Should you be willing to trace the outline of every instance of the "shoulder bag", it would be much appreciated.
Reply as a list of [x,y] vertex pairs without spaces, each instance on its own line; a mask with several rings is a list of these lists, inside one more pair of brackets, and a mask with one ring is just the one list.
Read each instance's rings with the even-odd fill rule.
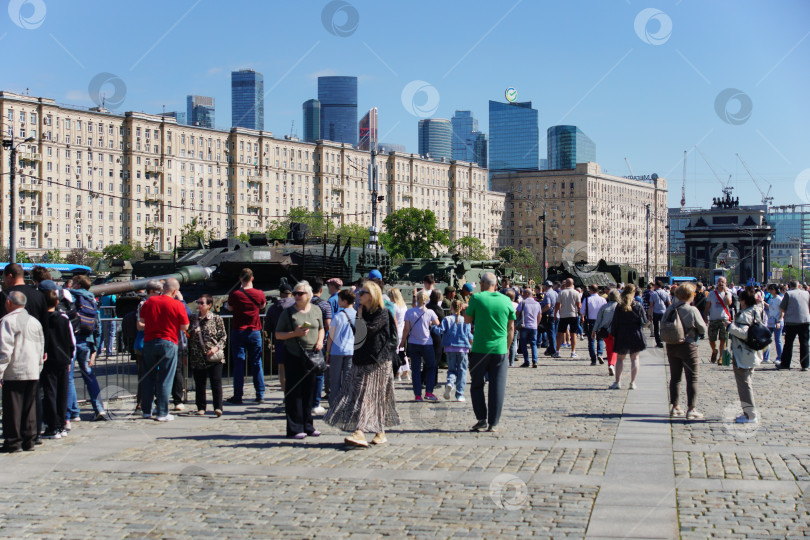
[[198,315],[196,322],[198,339],[200,343],[202,353],[205,355],[206,361],[208,363],[216,364],[217,363],[221,363],[224,358],[224,351],[220,349],[217,352],[210,356],[207,355],[207,349],[205,345],[205,341],[203,337],[203,326],[200,322],[200,319]]
[[[304,347],[299,338],[293,338],[301,352],[305,368],[309,371],[313,371],[318,374],[325,373],[327,370],[327,365],[322,351],[309,350]],[[295,308],[292,306],[284,310],[289,320],[291,329],[293,327],[293,321],[289,310]]]

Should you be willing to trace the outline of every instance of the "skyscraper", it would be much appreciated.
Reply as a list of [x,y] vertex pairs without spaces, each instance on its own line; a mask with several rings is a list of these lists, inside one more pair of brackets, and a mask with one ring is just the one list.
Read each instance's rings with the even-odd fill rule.
[[321,104],[319,100],[315,99],[311,99],[303,102],[303,132],[304,140],[308,142],[313,142],[322,138],[320,129],[321,113]]
[[454,115],[451,120],[453,130],[452,149],[452,155],[453,159],[468,162],[474,162],[474,151],[473,147],[474,139],[473,133],[478,131],[478,120],[472,116],[472,112],[464,110],[456,110]]
[[356,146],[358,142],[357,97],[357,78],[349,76],[327,76],[318,78],[318,101],[320,101],[320,137],[327,140],[346,143]]
[[232,126],[258,130],[264,130],[264,87],[262,74],[251,69],[232,71],[231,77],[232,99]]
[[488,153],[489,167],[491,173],[526,170],[537,170],[539,162],[539,142],[538,111],[532,108],[531,102],[523,102],[503,103],[489,100],[489,149]]
[[158,113],[158,116],[162,116],[168,118],[174,118],[178,124],[186,125],[187,123],[186,114],[188,114],[184,112],[174,111],[172,112]]
[[430,118],[420,120],[418,125],[419,155],[439,160],[443,158],[449,162],[452,158],[452,139],[453,133],[451,121],[447,119],[441,119]]
[[547,133],[547,166],[549,170],[575,169],[577,163],[596,162],[595,143],[583,133],[578,127],[571,125],[561,125],[548,128]]
[[479,132],[474,132],[473,147],[473,162],[477,164],[482,168],[487,168],[488,156],[488,146],[486,134]]
[[359,127],[359,149],[364,150],[377,150],[378,142],[378,109],[374,107],[360,120]]
[[194,95],[187,95],[187,121],[189,125],[210,128],[214,128],[215,120],[215,107],[214,98],[210,97]]

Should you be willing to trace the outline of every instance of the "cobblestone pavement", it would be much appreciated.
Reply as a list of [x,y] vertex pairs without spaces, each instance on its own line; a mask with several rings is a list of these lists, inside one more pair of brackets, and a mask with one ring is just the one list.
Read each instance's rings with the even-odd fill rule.
[[[595,526],[594,504],[625,481],[605,474],[612,457],[635,453],[640,461],[655,455],[657,442],[640,435],[634,449],[632,426],[622,433],[620,423],[634,417],[667,425],[674,483],[640,485],[655,506],[659,492],[674,494],[671,515],[677,520],[682,538],[810,536],[810,420],[804,412],[809,402],[807,372],[778,372],[768,365],[756,372],[754,382],[761,423],[747,430],[732,422],[740,411],[732,369],[708,363],[708,345],[702,342],[698,407],[707,416],[704,422],[669,421],[668,415],[639,413],[638,405],[626,406],[628,390],[610,391],[606,366],[590,366],[586,359],[543,359],[540,369],[510,368],[505,410],[499,433],[469,433],[475,420],[470,402],[414,403],[409,383],[396,382],[402,425],[388,431],[388,446],[349,450],[342,444],[344,434],[317,420],[322,436],[294,443],[286,438],[278,385],[271,384],[267,403],[226,406],[224,417],[180,415],[174,422],[161,424],[128,416],[130,402],[121,401],[108,405],[118,420],[100,423],[79,422],[65,440],[47,441],[34,452],[1,456],[0,530],[3,537],[80,538],[91,536],[142,538],[189,538],[197,536],[256,537],[414,536],[427,538],[641,536],[623,528],[620,514],[608,534]],[[642,355],[642,368],[662,362],[664,351],[652,348]],[[660,410],[668,401],[664,382],[652,394]]]

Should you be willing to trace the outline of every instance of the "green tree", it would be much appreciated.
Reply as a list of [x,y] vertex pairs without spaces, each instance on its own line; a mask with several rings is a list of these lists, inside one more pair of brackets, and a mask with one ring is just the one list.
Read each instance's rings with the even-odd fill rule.
[[421,210],[414,208],[403,208],[388,215],[383,222],[386,231],[380,235],[380,239],[387,252],[393,257],[431,257],[438,249],[450,247],[449,232],[438,229],[436,215],[430,210]]
[[370,235],[368,227],[355,223],[341,225],[337,230],[337,234],[341,236],[341,240],[345,242],[346,238],[351,238],[353,245],[365,244],[369,241]]
[[45,263],[55,264],[58,263],[65,263],[66,261],[64,257],[63,257],[58,249],[54,249],[46,252],[42,257],[42,262]]
[[297,207],[290,210],[286,217],[276,220],[271,221],[267,232],[270,239],[285,240],[290,229],[290,224],[294,222],[306,224],[308,227],[308,236],[324,236],[327,231],[327,223],[330,234],[337,229],[336,225],[332,220],[328,218],[320,211],[310,211],[304,207]]
[[101,252],[87,250],[89,249],[82,247],[80,248],[73,248],[65,258],[67,263],[87,266],[94,268],[96,264],[103,256]]
[[512,268],[518,273],[522,274],[528,279],[533,279],[536,281],[542,280],[542,272],[541,265],[536,256],[533,252],[526,248],[522,248],[518,251],[511,247],[502,248],[498,253],[498,257],[504,261],[504,266],[508,268]]
[[451,250],[452,252],[457,254],[464,259],[477,260],[484,260],[490,258],[489,250],[480,239],[469,236],[465,236],[452,243]]
[[131,261],[133,258],[133,246],[129,244],[114,244],[103,248],[102,253],[103,258],[108,264],[112,264],[114,260],[118,259],[126,261]]
[[16,262],[19,263],[31,263],[32,261],[29,255],[24,251],[18,250],[16,253]]
[[213,230],[205,225],[202,220],[197,217],[193,217],[190,223],[187,224],[181,228],[181,238],[180,245],[181,247],[190,248],[198,247],[201,241],[204,245],[211,240]]

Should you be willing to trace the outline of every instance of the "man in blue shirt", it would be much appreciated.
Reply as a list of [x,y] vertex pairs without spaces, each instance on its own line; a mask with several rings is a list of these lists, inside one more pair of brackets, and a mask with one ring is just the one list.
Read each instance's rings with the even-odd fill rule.
[[656,343],[656,347],[660,348],[664,347],[660,334],[660,322],[667,308],[671,302],[671,298],[661,281],[655,283],[649,297],[649,313],[650,317],[653,322],[653,330]]
[[542,305],[533,298],[531,289],[525,287],[522,292],[523,301],[516,308],[518,312],[522,314],[522,327],[520,331],[520,342],[521,352],[524,357],[524,362],[520,367],[529,367],[529,355],[528,347],[531,347],[532,368],[537,368],[537,339],[538,325],[541,314]]
[[355,294],[348,290],[341,290],[338,294],[338,302],[339,312],[333,316],[326,350],[328,355],[329,373],[329,404],[334,406],[339,398],[341,385],[351,369],[355,341],[354,336],[355,322],[357,313],[354,308]]
[[338,293],[343,286],[343,281],[339,278],[330,278],[326,283],[328,289],[329,295],[328,302],[332,310],[333,316],[337,314],[340,310],[338,302]]
[[554,316],[554,308],[558,298],[558,293],[554,290],[552,281],[546,281],[543,285],[544,294],[541,303],[542,320],[545,328],[548,343],[548,347],[544,352],[544,356],[553,356],[556,352],[556,320]]

